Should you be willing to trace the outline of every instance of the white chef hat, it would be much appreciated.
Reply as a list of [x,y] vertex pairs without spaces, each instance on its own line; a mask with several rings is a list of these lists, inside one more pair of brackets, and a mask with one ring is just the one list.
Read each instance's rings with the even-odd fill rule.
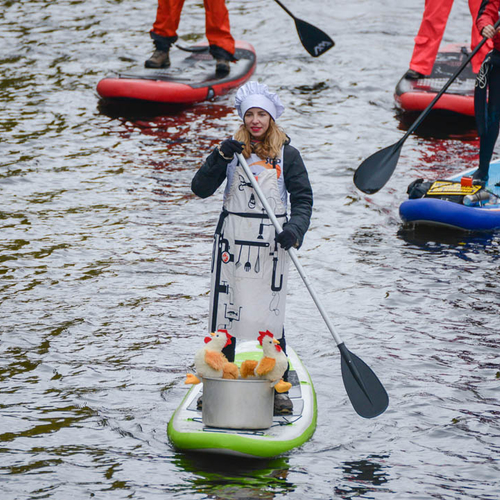
[[250,81],[238,89],[235,98],[235,106],[239,116],[243,119],[247,110],[254,107],[260,108],[269,113],[274,120],[280,117],[284,113],[284,108],[277,94],[269,91],[267,85],[259,83],[255,81]]

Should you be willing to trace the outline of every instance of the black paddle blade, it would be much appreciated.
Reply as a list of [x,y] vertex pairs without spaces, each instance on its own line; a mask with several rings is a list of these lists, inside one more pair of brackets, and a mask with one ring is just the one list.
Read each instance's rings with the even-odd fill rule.
[[341,355],[341,371],[346,391],[355,410],[361,417],[368,418],[373,418],[378,416],[384,412],[387,408],[389,403],[389,397],[384,387],[370,367],[358,357],[349,351],[343,343],[338,345]]
[[400,141],[375,153],[362,162],[355,172],[354,177],[354,183],[358,189],[368,194],[373,194],[380,190],[389,180],[397,165],[403,143]]
[[294,18],[297,31],[301,42],[304,47],[311,56],[316,57],[320,56],[334,46],[334,41],[325,33],[314,26],[306,22],[296,18]]

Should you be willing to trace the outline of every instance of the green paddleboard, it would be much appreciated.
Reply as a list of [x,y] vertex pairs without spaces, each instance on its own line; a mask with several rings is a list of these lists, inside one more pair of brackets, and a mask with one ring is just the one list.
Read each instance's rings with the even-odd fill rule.
[[[277,456],[301,445],[311,437],[316,427],[317,413],[316,395],[310,376],[295,351],[287,345],[287,353],[290,364],[289,382],[293,384],[288,394],[293,403],[293,413],[285,416],[274,416],[271,427],[263,430],[240,430],[208,427],[203,424],[201,411],[196,408],[198,398],[202,393],[203,383],[191,387],[168,423],[167,432],[169,439],[175,448],[183,451],[221,454],[254,458],[268,458]],[[262,355],[262,349],[258,342],[238,342],[235,361],[238,365],[245,359],[259,359]]]

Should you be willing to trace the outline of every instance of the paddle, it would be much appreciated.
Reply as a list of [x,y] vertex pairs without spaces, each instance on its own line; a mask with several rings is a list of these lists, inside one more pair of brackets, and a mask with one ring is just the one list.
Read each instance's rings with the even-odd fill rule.
[[[485,36],[455,72],[432,101],[411,126],[406,133],[398,142],[375,153],[363,161],[356,170],[354,176],[354,183],[358,189],[366,193],[371,194],[375,193],[381,189],[387,182],[396,168],[402,147],[404,143],[411,133],[413,133],[427,116],[435,104],[484,44],[488,40]],[[500,19],[494,25],[495,30],[500,24]]]
[[314,26],[295,17],[279,0],[274,1],[288,13],[294,20],[299,37],[302,44],[309,54],[314,57],[317,57],[323,54],[335,45],[334,41],[325,33]]
[[[326,312],[307,277],[298,259],[295,249],[291,247],[288,252],[310,294],[340,350],[341,358],[341,370],[345,388],[351,402],[356,412],[364,418],[373,418],[383,413],[387,408],[389,399],[385,389],[373,371],[358,357],[349,351],[333,326]],[[266,211],[278,234],[282,232],[282,228],[253,175],[245,159],[241,154],[237,154],[238,159]]]
[[183,51],[196,53],[207,52],[208,52],[209,48],[210,48],[208,44],[207,45],[189,46],[183,46],[176,43],[176,47]]

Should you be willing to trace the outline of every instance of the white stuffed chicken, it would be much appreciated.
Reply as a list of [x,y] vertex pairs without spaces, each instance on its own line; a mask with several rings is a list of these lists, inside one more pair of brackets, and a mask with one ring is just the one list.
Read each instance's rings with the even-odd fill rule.
[[263,349],[263,356],[259,362],[252,360],[245,360],[241,367],[241,376],[244,378],[264,378],[275,384],[274,387],[277,392],[286,392],[291,388],[291,384],[282,380],[283,375],[288,367],[288,359],[280,346],[278,341],[270,331],[260,332],[258,339]]
[[211,337],[205,337],[206,346],[199,350],[195,355],[195,363],[196,375],[189,373],[187,374],[185,384],[197,384],[201,382],[200,378],[215,378],[238,379],[238,368],[234,363],[230,363],[221,351],[225,347],[231,343],[232,336],[225,330],[218,330],[216,333],[210,333]]

